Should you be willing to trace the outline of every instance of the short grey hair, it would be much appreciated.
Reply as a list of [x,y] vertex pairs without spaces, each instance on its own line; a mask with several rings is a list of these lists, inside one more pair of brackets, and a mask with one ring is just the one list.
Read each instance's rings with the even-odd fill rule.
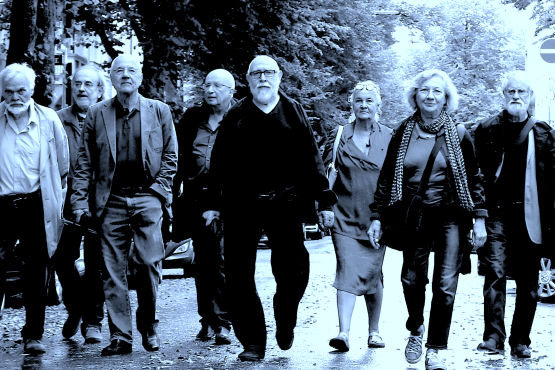
[[501,91],[503,94],[510,80],[515,79],[521,80],[525,82],[529,90],[533,93],[533,90],[531,82],[528,74],[524,71],[518,70],[514,70],[516,71],[512,71],[505,74],[501,85]]
[[430,69],[420,73],[411,81],[410,85],[405,92],[405,98],[408,105],[415,110],[418,109],[416,102],[415,97],[423,82],[435,76],[439,77],[443,80],[444,84],[446,100],[446,113],[452,113],[458,108],[459,98],[458,92],[451,79],[444,71],[437,69]]
[[73,75],[72,80],[72,87],[73,85],[74,79],[78,72],[82,71],[83,70],[90,70],[95,71],[97,75],[99,80],[98,86],[100,87],[101,91],[101,95],[100,99],[104,99],[104,95],[106,90],[106,82],[101,70],[99,68],[92,64],[87,64],[89,65],[85,65],[78,68]]
[[366,80],[366,81],[356,83],[349,98],[349,102],[351,106],[351,108],[353,108],[354,100],[354,95],[356,91],[363,91],[361,90],[356,90],[356,86],[360,84],[366,85],[367,84],[371,84],[377,87],[378,88],[371,91],[375,91],[377,95],[378,101],[378,106],[380,106],[382,101],[379,85],[376,83],[370,80]]
[[13,63],[8,66],[0,72],[0,87],[3,91],[4,82],[8,79],[13,77],[18,74],[23,74],[29,82],[30,89],[34,91],[36,75],[33,69],[28,66],[27,64],[23,63]]

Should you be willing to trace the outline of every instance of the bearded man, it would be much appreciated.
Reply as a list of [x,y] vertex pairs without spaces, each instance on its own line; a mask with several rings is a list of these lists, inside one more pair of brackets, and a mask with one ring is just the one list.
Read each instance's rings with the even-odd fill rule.
[[502,112],[480,124],[475,133],[477,159],[484,174],[484,185],[489,216],[486,222],[488,239],[484,247],[478,251],[485,264],[484,299],[484,316],[485,324],[483,342],[478,346],[478,350],[493,353],[503,353],[505,336],[506,275],[514,276],[517,287],[517,295],[510,336],[511,355],[520,358],[530,358],[530,336],[538,299],[538,277],[541,257],[553,257],[553,236],[552,221],[555,216],[555,195],[553,190],[555,185],[555,131],[544,122],[536,119],[527,112],[533,92],[527,75],[520,70],[508,74],[503,81],[502,90],[505,101],[505,108]]
[[[309,273],[309,255],[304,245],[303,222],[315,223],[318,219],[322,228],[332,227],[334,219],[330,208],[337,200],[334,193],[330,191],[322,160],[306,115],[300,104],[278,91],[283,74],[275,60],[267,56],[258,56],[251,62],[246,76],[252,95],[244,99],[231,109],[220,125],[220,131],[212,152],[208,204],[207,210],[203,215],[208,226],[215,217],[222,217],[224,225],[224,246],[226,281],[230,299],[229,306],[233,328],[244,349],[238,358],[243,361],[258,361],[264,358],[266,347],[266,327],[263,308],[255,286],[255,267],[257,246],[263,229],[268,238],[272,250],[271,265],[277,286],[273,301],[276,324],[276,340],[281,350],[288,350],[293,344],[298,306],[308,283]],[[318,201],[318,214],[314,201]]]

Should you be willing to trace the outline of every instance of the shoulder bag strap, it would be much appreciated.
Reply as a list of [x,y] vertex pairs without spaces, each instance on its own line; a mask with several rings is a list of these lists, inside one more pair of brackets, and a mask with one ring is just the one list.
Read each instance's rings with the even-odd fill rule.
[[[528,120],[526,124],[523,128],[513,146],[517,146],[521,144],[522,144],[537,121],[535,117],[531,116]],[[495,173],[494,182],[496,182],[499,177],[504,162],[504,158],[505,152],[503,152],[501,162]]]
[[339,125],[337,135],[335,139],[334,144],[332,155],[332,166],[335,170],[336,167],[335,166],[337,156],[337,152],[338,148],[341,138],[344,127],[343,125]]
[[436,138],[435,144],[432,150],[420,182],[416,195],[421,195],[426,187],[427,187],[434,163],[438,153],[445,142],[445,135],[440,136]]

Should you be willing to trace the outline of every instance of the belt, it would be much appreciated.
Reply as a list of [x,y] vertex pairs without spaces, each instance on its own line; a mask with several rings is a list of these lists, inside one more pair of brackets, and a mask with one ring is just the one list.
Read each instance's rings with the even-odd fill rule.
[[23,194],[10,195],[4,196],[0,196],[0,203],[6,204],[7,202],[7,205],[12,205],[16,208],[18,208],[23,203],[27,201],[32,200],[36,198],[41,198],[41,194],[40,189],[36,191],[31,193]]
[[520,206],[524,206],[524,202],[510,202],[512,203],[507,203],[500,205],[496,205],[492,207],[493,209],[498,210],[510,209],[511,208]]
[[112,194],[121,195],[133,195],[137,193],[140,193],[147,192],[148,188],[139,186],[134,186],[136,187],[126,187],[114,189],[113,188],[111,192]]

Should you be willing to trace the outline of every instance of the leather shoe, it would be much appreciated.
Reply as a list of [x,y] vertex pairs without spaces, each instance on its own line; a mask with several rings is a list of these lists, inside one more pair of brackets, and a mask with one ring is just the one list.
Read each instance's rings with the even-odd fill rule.
[[132,352],[132,344],[120,339],[116,339],[111,341],[110,345],[104,348],[101,353],[101,356],[108,356],[122,354],[127,354]]
[[219,345],[231,344],[231,340],[229,336],[230,330],[224,327],[220,327],[217,331],[215,338],[215,342],[218,346]]
[[31,354],[40,354],[45,353],[46,350],[44,345],[42,344],[40,340],[34,339],[24,339],[24,353]]
[[146,334],[142,336],[142,344],[146,351],[158,351],[160,347],[160,341],[156,332],[153,332],[149,333],[147,332]]
[[244,351],[238,355],[238,359],[242,361],[261,361],[265,356],[265,346],[253,345],[249,345],[251,346],[246,346],[244,347]]
[[276,340],[280,349],[284,350],[288,350],[291,348],[294,341],[294,330],[292,329],[289,331],[277,330],[276,333]]
[[518,358],[529,358],[531,357],[531,353],[529,347],[523,344],[520,344],[515,347],[511,347],[511,356],[515,356]]
[[99,327],[93,326],[87,326],[84,331],[85,344],[89,344],[100,343],[102,338]]
[[203,341],[210,340],[214,335],[214,331],[211,325],[203,323],[201,329],[197,335],[195,339]]
[[62,334],[65,339],[69,339],[75,335],[78,332],[79,326],[81,322],[81,315],[73,313],[70,313],[67,318],[62,329]]
[[337,337],[333,338],[329,341],[329,345],[337,350],[341,352],[345,352],[349,351],[350,347],[349,343],[349,339],[346,333],[341,332]]
[[483,342],[478,345],[477,350],[480,351],[486,352],[489,354],[502,354],[504,353],[504,349],[499,347],[496,342],[494,338],[489,338],[488,340]]

